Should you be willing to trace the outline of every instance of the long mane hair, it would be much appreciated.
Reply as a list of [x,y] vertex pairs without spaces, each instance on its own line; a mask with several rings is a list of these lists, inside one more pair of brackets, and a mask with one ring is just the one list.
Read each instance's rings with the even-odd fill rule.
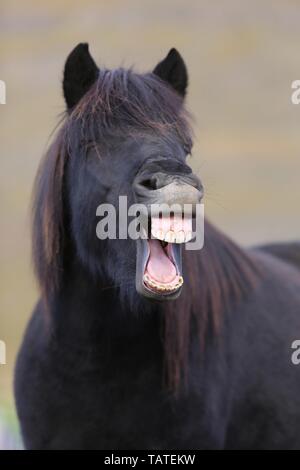
[[191,130],[189,124],[189,115],[182,105],[182,98],[160,79],[151,73],[142,75],[121,68],[114,70],[100,70],[98,79],[73,110],[63,116],[61,126],[54,141],[50,146],[39,168],[35,182],[33,194],[33,226],[32,239],[34,267],[40,285],[43,299],[49,299],[59,288],[63,271],[65,234],[67,224],[64,192],[65,168],[71,154],[80,152],[80,157],[85,158],[88,148],[95,143],[98,153],[108,137],[115,139],[119,136],[138,135],[150,131],[160,139],[170,139],[170,135],[175,133],[187,148],[191,145]]
[[195,329],[198,338],[200,351],[204,352],[205,342],[208,332],[217,340],[221,334],[224,313],[231,307],[246,299],[257,285],[261,275],[261,270],[254,262],[246,251],[242,249],[207,221],[205,221],[205,243],[203,249],[198,252],[185,250],[183,259],[185,284],[181,296],[173,303],[165,306],[164,346],[165,350],[165,380],[171,390],[178,391],[181,384],[187,385],[191,329]]
[[[169,138],[170,130],[174,131],[188,148],[191,143],[191,134],[188,115],[182,104],[182,99],[165,84],[152,74],[138,75],[129,70],[118,69],[113,71],[100,71],[98,79],[70,114],[66,114],[61,127],[40,166],[34,187],[33,222],[33,255],[35,270],[40,286],[42,299],[47,305],[61,286],[65,263],[66,227],[68,220],[65,204],[65,168],[73,149],[80,148],[84,155],[91,141],[99,141],[104,143],[105,137],[111,133],[135,134],[150,131],[165,139]],[[247,253],[206,222],[205,233],[205,246],[195,258],[195,252],[184,252],[185,286],[179,299],[164,306],[164,345],[167,382],[171,389],[177,390],[182,380],[186,375],[192,322],[196,327],[201,345],[210,326],[215,333],[220,331],[223,310],[233,302],[239,301],[255,284],[258,277],[257,270]]]

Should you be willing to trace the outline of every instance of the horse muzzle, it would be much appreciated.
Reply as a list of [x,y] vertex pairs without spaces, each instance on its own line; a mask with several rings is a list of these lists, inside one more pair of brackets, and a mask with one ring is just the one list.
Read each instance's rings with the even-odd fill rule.
[[189,242],[193,239],[192,222],[196,214],[196,206],[201,203],[203,196],[203,186],[198,178],[186,164],[172,159],[165,159],[161,160],[147,160],[136,176],[133,184],[133,188],[136,202],[140,204],[144,211],[144,227],[146,236],[137,240],[136,279],[136,289],[142,295],[155,300],[168,300],[177,298],[180,294],[183,285],[182,262],[182,244]]

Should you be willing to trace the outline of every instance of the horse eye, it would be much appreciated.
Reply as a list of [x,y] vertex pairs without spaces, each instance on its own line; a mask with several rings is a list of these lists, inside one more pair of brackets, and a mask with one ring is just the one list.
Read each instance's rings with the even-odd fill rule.
[[186,155],[186,158],[190,156],[191,156],[192,148],[192,146],[190,145],[184,145],[184,151]]

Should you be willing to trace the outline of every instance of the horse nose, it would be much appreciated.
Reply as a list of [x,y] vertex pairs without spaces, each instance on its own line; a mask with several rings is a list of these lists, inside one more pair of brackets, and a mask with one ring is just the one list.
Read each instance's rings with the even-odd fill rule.
[[181,173],[175,173],[171,174],[163,171],[157,171],[153,173],[145,172],[143,171],[137,175],[133,183],[133,187],[137,202],[149,206],[152,204],[167,204],[171,206],[178,203],[182,207],[188,204],[193,206],[193,214],[195,209],[195,206],[201,202],[204,193],[202,184],[198,177],[189,169],[189,172]]
[[140,178],[136,178],[135,184],[140,185],[145,191],[149,191],[158,190],[163,188],[172,183],[176,182],[178,185],[183,184],[188,184],[197,189],[198,190],[203,192],[203,187],[199,179],[192,173],[185,175],[170,175],[166,173],[162,172],[158,172],[151,175],[141,175]]

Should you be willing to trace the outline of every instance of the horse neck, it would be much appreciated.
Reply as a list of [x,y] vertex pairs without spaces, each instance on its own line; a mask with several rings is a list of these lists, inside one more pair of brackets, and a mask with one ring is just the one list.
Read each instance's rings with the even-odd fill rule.
[[119,347],[126,346],[130,343],[138,340],[139,344],[150,337],[159,337],[160,323],[160,313],[157,307],[141,301],[141,309],[132,308],[129,303],[123,302],[120,297],[118,289],[105,287],[109,284],[105,279],[99,279],[95,281],[92,277],[76,260],[68,270],[67,279],[61,291],[54,299],[52,303],[52,316],[55,328],[59,330],[63,336],[66,332],[77,341],[91,344],[98,343],[104,337],[109,338],[113,342],[118,342]]
[[78,262],[73,262],[67,273],[67,279],[61,292],[53,301],[53,321],[56,329],[63,339],[67,331],[70,338],[82,344],[100,344],[102,339],[115,345],[118,352],[137,354],[144,349],[157,349],[163,347],[170,362],[174,363],[174,354],[177,358],[177,364],[184,364],[187,358],[191,336],[198,337],[200,343],[207,340],[207,333],[212,330],[214,335],[219,333],[222,326],[224,310],[242,299],[245,295],[249,295],[258,278],[257,271],[249,255],[207,222],[205,232],[206,238],[205,247],[200,252],[188,252],[184,253],[185,269],[185,286],[178,300],[158,306],[142,299],[134,291],[134,298],[138,304],[133,309],[132,302],[120,297],[120,290],[106,287],[109,283],[104,279],[100,279],[96,282],[92,277]]

